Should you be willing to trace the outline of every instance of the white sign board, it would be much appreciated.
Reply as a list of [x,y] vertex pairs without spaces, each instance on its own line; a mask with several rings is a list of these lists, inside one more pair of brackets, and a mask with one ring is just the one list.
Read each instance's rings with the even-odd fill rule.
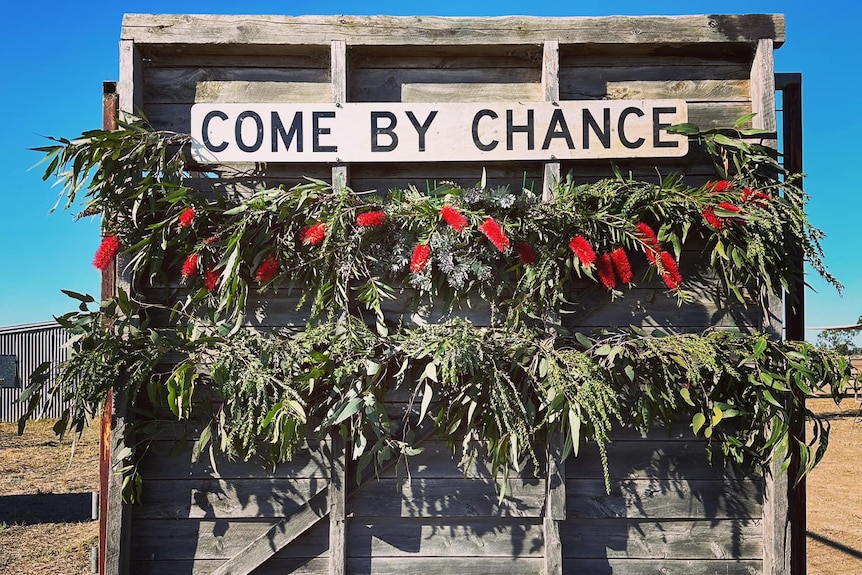
[[474,103],[332,103],[270,104],[203,103],[193,105],[191,112],[192,157],[201,163],[254,162],[421,162],[536,160],[672,157],[684,156],[689,149],[686,136],[667,133],[663,128],[688,121],[685,100],[609,101],[590,101]]

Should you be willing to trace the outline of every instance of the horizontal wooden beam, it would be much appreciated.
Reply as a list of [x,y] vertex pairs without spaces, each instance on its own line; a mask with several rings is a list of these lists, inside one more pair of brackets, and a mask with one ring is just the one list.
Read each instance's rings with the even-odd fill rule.
[[155,44],[272,45],[328,45],[334,40],[342,40],[351,45],[465,45],[488,44],[531,44],[554,40],[564,43],[630,44],[751,43],[761,39],[772,39],[777,47],[783,43],[785,34],[785,16],[777,14],[663,16],[635,16],[542,18],[517,16],[475,18],[360,16],[264,16],[128,14],[124,17],[121,39],[132,40],[139,45]]

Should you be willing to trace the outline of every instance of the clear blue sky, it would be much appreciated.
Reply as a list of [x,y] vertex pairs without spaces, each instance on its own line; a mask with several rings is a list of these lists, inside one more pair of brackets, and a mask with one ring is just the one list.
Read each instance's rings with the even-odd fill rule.
[[41,171],[29,169],[40,157],[26,149],[45,144],[44,135],[72,137],[101,125],[101,82],[118,79],[118,43],[123,13],[364,14],[470,16],[519,14],[541,16],[631,15],[718,13],[784,13],[787,19],[787,42],[776,54],[776,71],[803,73],[804,143],[806,191],[813,197],[808,211],[813,222],[827,233],[825,245],[829,268],[846,286],[843,299],[817,278],[809,278],[816,291],[807,295],[807,326],[850,324],[862,313],[862,267],[859,254],[862,247],[862,195],[859,191],[857,140],[862,129],[857,99],[862,90],[859,59],[858,26],[862,18],[862,2],[763,1],[621,1],[521,2],[498,0],[493,2],[339,1],[230,2],[136,1],[105,2],[44,0],[36,3],[16,2],[4,11],[7,24],[0,40],[3,116],[0,161],[3,176],[0,230],[0,326],[45,321],[74,307],[61,288],[99,295],[99,273],[89,264],[98,242],[98,220],[72,221],[71,213],[59,211],[49,214],[58,190],[40,179]]

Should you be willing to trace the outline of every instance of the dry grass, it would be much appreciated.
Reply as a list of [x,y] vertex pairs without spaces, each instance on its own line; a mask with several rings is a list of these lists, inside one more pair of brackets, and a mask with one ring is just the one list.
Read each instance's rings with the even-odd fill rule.
[[[0,495],[79,492],[96,490],[98,486],[98,421],[94,423],[77,443],[74,458],[70,459],[71,440],[57,441],[52,430],[53,421],[43,420],[29,423],[22,437],[17,436],[17,424],[0,422]],[[30,525],[0,525],[0,573],[14,573],[18,575],[74,575],[90,573],[90,548],[98,539],[98,522],[78,523],[50,523]]]
[[830,399],[809,400],[808,406],[814,411],[828,415],[832,425],[829,448],[824,459],[807,478],[808,560],[808,575],[857,575],[862,573],[862,486],[858,481],[857,467],[862,459],[862,407],[852,399],[845,399],[838,408]]

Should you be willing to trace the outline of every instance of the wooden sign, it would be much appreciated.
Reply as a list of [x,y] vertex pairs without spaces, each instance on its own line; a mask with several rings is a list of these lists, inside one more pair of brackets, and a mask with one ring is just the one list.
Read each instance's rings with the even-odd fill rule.
[[192,157],[201,163],[252,162],[425,162],[535,160],[547,161],[577,159],[673,157],[684,156],[688,150],[687,137],[665,132],[668,126],[687,121],[687,108],[684,100],[591,101],[469,103],[344,103],[263,104],[203,103],[193,105],[191,111]]

